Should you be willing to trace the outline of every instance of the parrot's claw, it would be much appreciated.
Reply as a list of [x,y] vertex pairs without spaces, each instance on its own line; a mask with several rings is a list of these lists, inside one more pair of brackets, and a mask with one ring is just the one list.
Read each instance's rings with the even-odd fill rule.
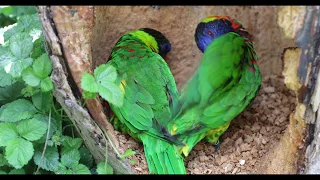
[[212,143],[215,149],[214,153],[215,152],[216,152],[220,149],[220,145],[221,145],[220,141],[218,139],[217,143]]

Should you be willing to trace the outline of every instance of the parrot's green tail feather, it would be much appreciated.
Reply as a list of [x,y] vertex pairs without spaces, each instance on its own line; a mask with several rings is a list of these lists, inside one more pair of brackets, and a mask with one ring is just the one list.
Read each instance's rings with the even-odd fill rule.
[[171,144],[158,138],[153,137],[145,134],[144,134],[140,136],[140,137],[144,145],[144,151],[146,159],[148,164],[149,172],[151,174],[186,174],[186,169],[184,165],[184,159],[180,154],[178,150],[177,146]]

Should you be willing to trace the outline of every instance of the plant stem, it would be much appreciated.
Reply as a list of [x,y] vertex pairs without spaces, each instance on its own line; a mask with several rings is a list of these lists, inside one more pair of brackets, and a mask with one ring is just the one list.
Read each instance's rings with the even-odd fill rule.
[[38,173],[43,159],[44,158],[44,154],[45,154],[48,141],[49,137],[50,128],[51,120],[51,108],[49,111],[48,127],[47,136],[46,134],[46,139],[43,150],[40,160],[39,164],[35,173],[36,174]]

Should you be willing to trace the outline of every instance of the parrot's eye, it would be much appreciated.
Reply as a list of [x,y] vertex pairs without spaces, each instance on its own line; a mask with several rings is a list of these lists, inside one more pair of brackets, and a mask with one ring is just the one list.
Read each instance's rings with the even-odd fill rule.
[[213,36],[213,33],[210,31],[207,32],[209,36]]

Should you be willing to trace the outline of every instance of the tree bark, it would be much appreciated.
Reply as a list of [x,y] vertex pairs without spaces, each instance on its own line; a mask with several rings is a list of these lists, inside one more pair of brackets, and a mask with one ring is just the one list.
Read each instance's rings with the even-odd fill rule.
[[[298,98],[298,107],[302,107],[299,110],[297,107],[296,111],[300,111],[300,117],[303,121],[303,126],[304,130],[299,132],[303,137],[298,139],[299,143],[297,143],[295,138],[295,142],[297,145],[298,154],[297,152],[296,172],[303,174],[320,174],[320,117],[319,113],[320,107],[320,77],[319,73],[320,65],[320,6],[307,6],[304,16],[298,13],[291,13],[290,16],[302,17],[304,18],[299,18],[300,22],[296,22],[292,21],[291,29],[295,29],[296,33],[292,33],[299,50],[296,60],[292,59],[287,62],[287,65],[292,67],[292,64],[297,64],[297,68],[295,70],[291,70],[292,73],[283,75],[289,80],[285,84],[292,90],[296,91]],[[287,48],[286,52],[292,50]],[[295,128],[300,125],[295,124]],[[291,19],[297,19],[296,17]]]
[[85,144],[88,148],[97,162],[105,161],[106,157],[108,162],[114,169],[115,173],[128,174],[134,173],[134,171],[126,160],[120,159],[118,153],[119,143],[115,135],[113,127],[108,121],[103,111],[102,105],[97,98],[86,102],[86,106],[88,111],[78,104],[81,98],[81,77],[84,72],[92,72],[92,58],[91,51],[92,27],[94,24],[93,7],[88,6],[84,7],[78,6],[73,7],[61,6],[52,7],[46,6],[38,6],[38,10],[42,25],[46,44],[46,49],[51,59],[53,66],[53,71],[51,75],[54,85],[53,95],[60,104],[68,116],[83,139]]

